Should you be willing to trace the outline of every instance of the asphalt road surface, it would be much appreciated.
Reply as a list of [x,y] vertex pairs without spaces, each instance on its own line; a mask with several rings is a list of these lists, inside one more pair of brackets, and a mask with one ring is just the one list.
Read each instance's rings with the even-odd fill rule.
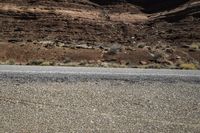
[[57,133],[80,132],[88,133],[93,132],[112,133],[110,132],[150,133],[200,133],[200,71],[166,70],[123,69],[117,68],[85,68],[43,67],[21,66],[0,66],[0,133]]

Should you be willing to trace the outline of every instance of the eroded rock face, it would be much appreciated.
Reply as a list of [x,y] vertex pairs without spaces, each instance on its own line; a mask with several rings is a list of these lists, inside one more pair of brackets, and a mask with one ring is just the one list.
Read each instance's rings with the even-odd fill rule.
[[[200,4],[199,0],[111,0],[25,0],[0,0],[0,61],[5,61],[9,59],[15,59],[20,62],[25,62],[36,58],[39,60],[44,59],[50,62],[59,61],[66,63],[70,61],[65,57],[69,57],[71,62],[75,61],[86,60],[86,62],[98,62],[99,65],[104,61],[130,65],[148,65],[152,63],[157,63],[162,66],[169,65],[174,65],[182,63],[189,63],[193,62],[200,65],[200,52],[196,45],[191,48],[190,44],[198,44],[200,41]],[[156,56],[158,49],[161,53],[162,57]],[[153,60],[153,55],[160,58]]]

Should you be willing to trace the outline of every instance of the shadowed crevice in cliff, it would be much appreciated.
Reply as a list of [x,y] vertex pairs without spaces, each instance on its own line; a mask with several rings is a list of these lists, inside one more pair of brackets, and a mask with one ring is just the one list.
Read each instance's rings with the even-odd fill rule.
[[142,7],[142,11],[146,13],[152,13],[164,11],[173,9],[189,1],[190,0],[90,0],[90,1],[100,5],[103,6],[116,4],[121,3],[128,3],[136,5]]
[[154,18],[154,20],[163,20],[171,23],[173,22],[177,22],[188,17],[189,16],[195,17],[196,18],[200,18],[200,2],[196,2],[196,3],[190,5],[186,5],[188,6],[182,9],[178,9],[159,16]]

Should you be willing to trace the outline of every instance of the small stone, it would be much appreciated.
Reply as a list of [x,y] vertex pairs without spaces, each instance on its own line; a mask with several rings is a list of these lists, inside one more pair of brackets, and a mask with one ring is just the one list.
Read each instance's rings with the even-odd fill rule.
[[135,37],[131,37],[131,39],[135,39]]
[[79,65],[84,66],[88,63],[87,62],[86,60],[82,60],[79,64]]
[[60,42],[59,42],[55,45],[58,47],[65,47],[65,44]]
[[181,57],[180,56],[176,56],[176,59],[181,59]]
[[143,42],[139,42],[141,43],[138,43],[137,47],[140,48],[144,48],[146,45],[147,44]]
[[[76,49],[76,47],[74,46],[70,46],[70,49]],[[66,45],[66,47],[67,47],[67,46]]]
[[63,62],[63,63],[67,63],[71,62],[71,59],[69,57],[65,57],[64,61]]
[[119,44],[113,44],[108,51],[109,56],[110,55],[114,55],[121,51],[122,49],[121,45]]
[[54,46],[54,42],[52,41],[40,41],[39,44],[40,44],[46,48],[53,48]]
[[21,43],[20,46],[21,47],[25,46],[25,44],[23,43]]
[[147,62],[145,61],[140,61],[140,64],[143,65],[147,65]]
[[103,62],[101,60],[97,60],[97,63],[100,64]]
[[129,46],[130,47],[126,47],[125,50],[131,51],[135,51],[135,49],[134,48]]
[[83,49],[91,49],[93,47],[86,45],[88,44],[80,44],[82,45],[77,45],[76,48]]

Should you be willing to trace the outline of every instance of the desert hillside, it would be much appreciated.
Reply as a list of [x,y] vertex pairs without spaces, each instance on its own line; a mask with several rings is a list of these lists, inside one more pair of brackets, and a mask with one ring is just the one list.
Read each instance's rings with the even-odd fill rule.
[[0,0],[0,64],[17,64],[40,65],[56,65],[79,66],[92,66],[115,67],[132,67],[155,68],[170,68],[193,69],[199,69],[200,61],[200,0],[169,0],[164,2],[161,0],[47,0]]

